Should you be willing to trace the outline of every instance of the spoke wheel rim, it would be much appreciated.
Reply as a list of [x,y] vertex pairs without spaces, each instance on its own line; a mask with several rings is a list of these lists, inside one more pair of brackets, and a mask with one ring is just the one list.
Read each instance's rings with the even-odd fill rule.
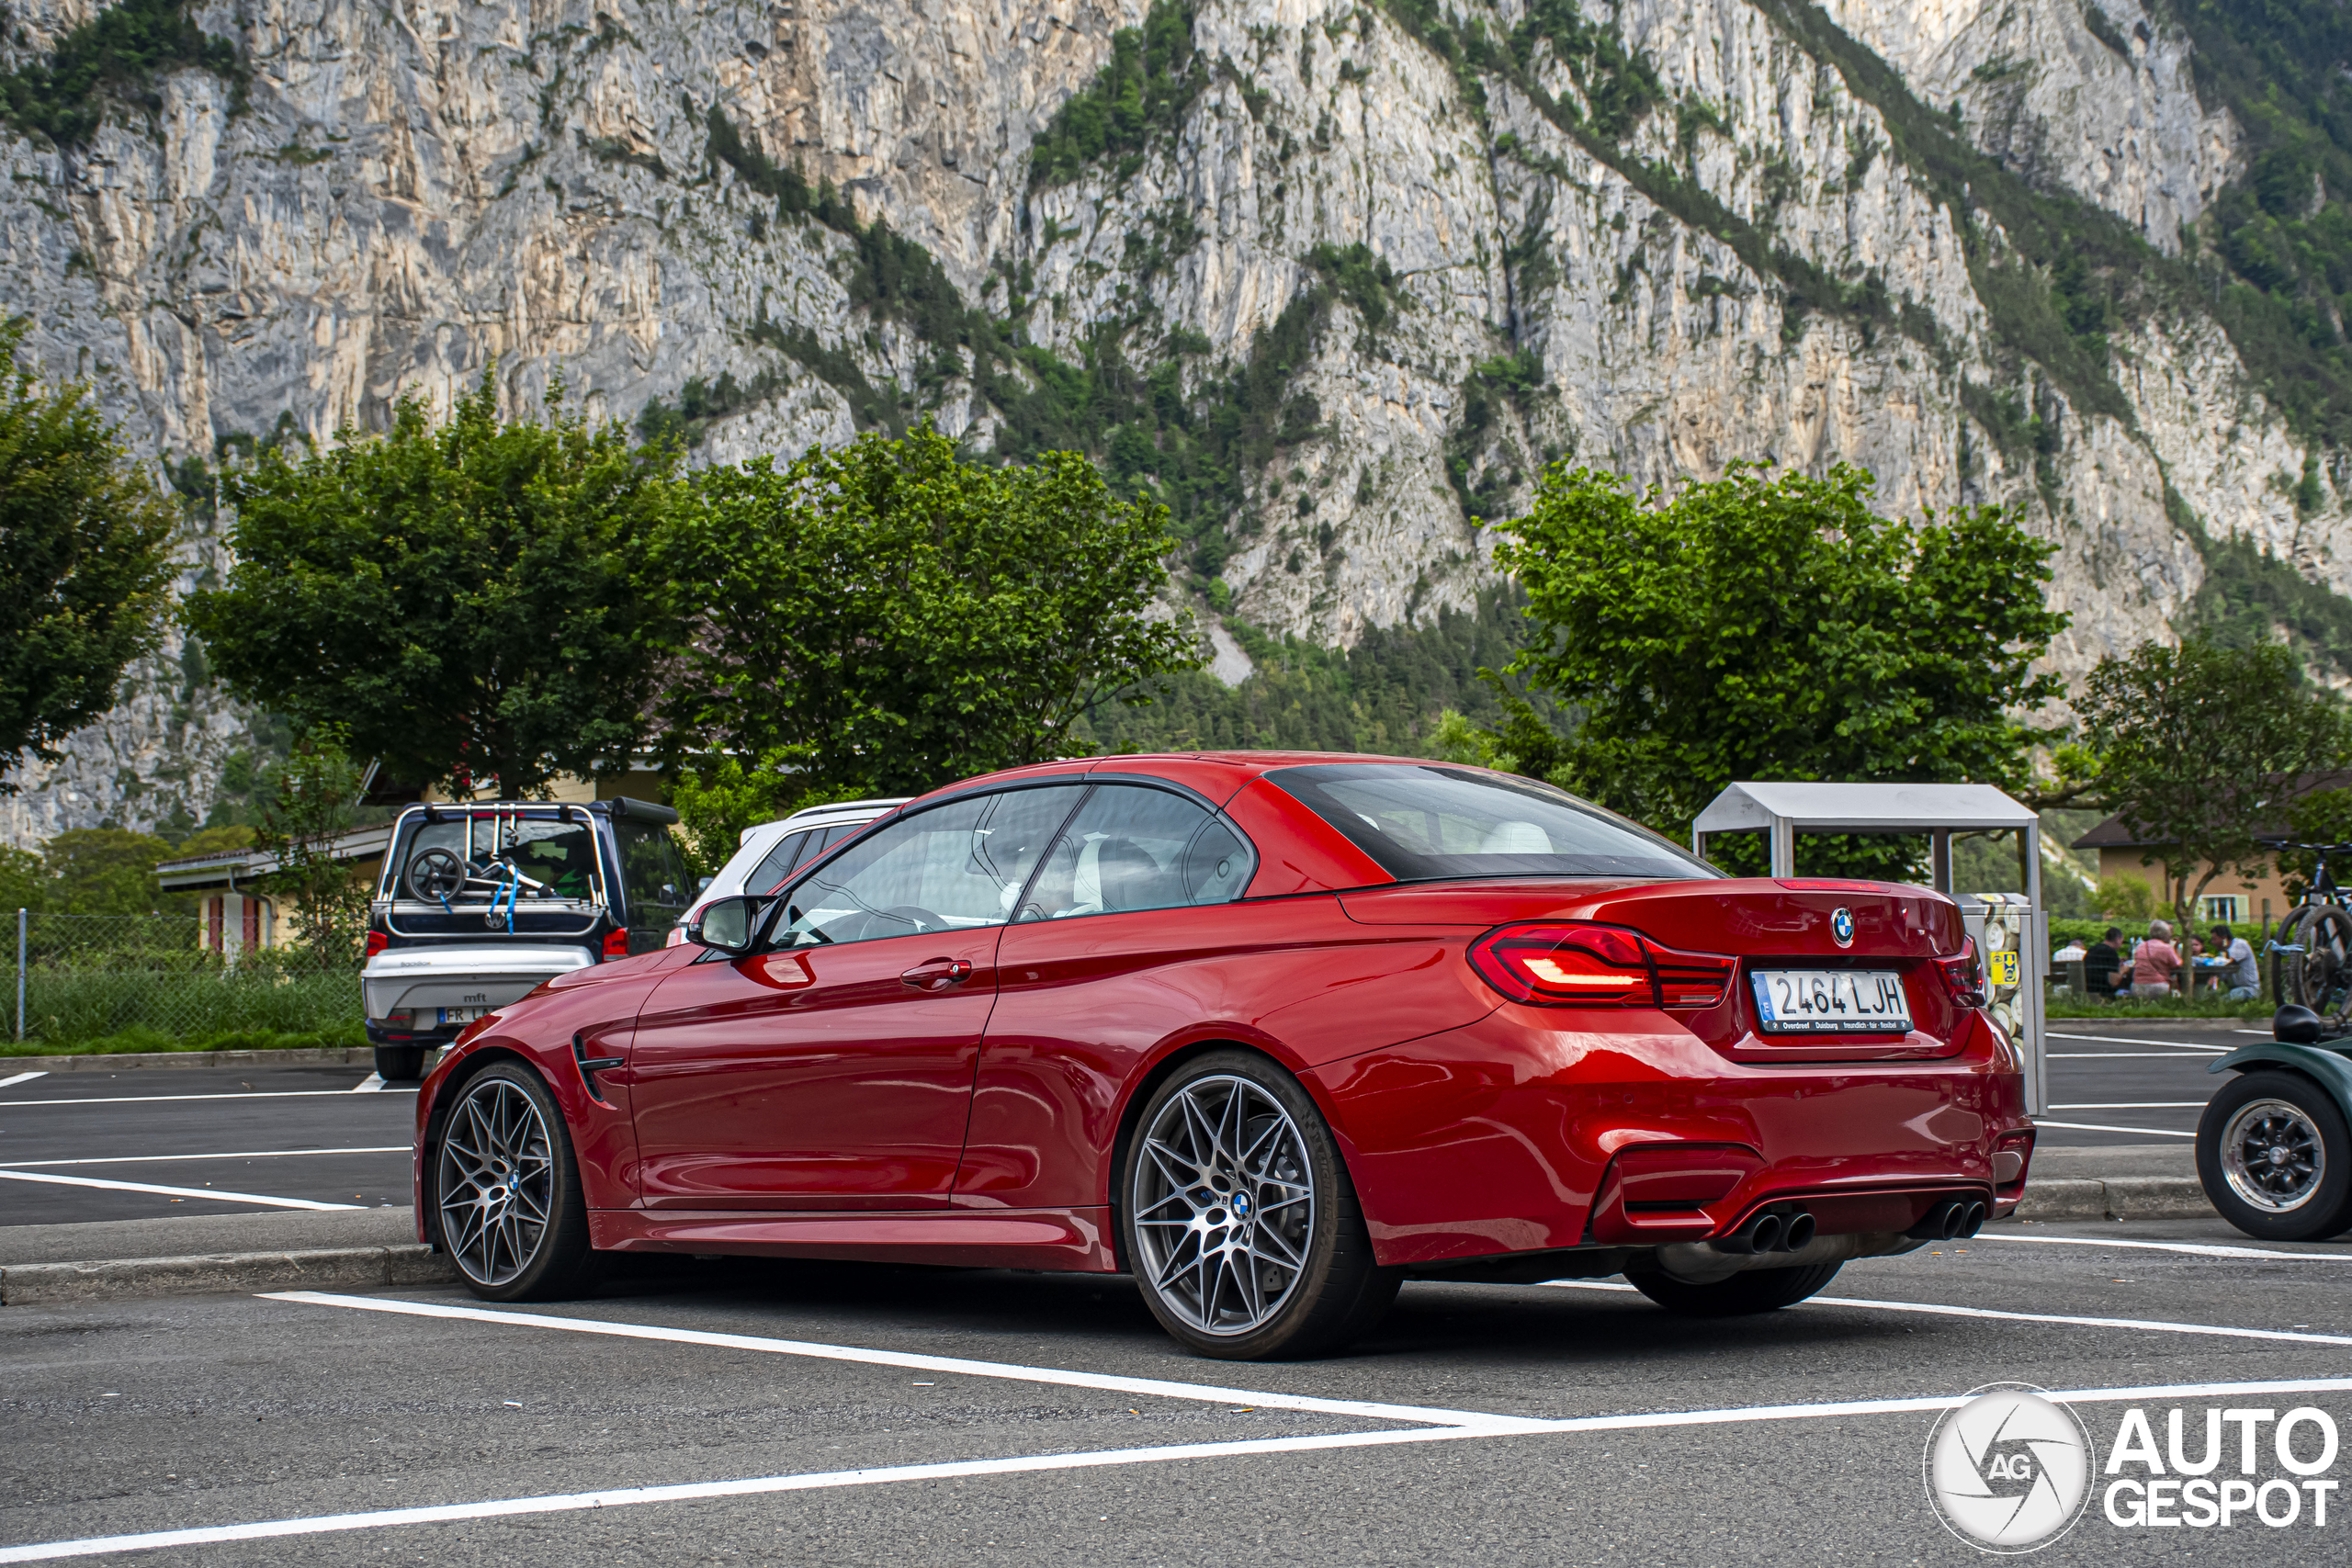
[[469,1280],[487,1287],[503,1286],[521,1275],[537,1256],[552,1222],[554,1201],[552,1143],[540,1111],[530,1096],[510,1079],[493,1077],[475,1083],[454,1108],[443,1130],[436,1163],[436,1194],[444,1246]]
[[1162,1305],[1196,1331],[1223,1338],[1246,1335],[1272,1321],[1288,1303],[1306,1268],[1321,1207],[1306,1141],[1291,1113],[1265,1088],[1239,1076],[1214,1075],[1187,1084],[1169,1100],[1140,1135],[1130,1199],[1138,1276]]
[[2326,1151],[2318,1128],[2300,1108],[2278,1099],[2254,1100],[2233,1113],[2222,1135],[2220,1152],[2224,1177],[2234,1194],[2247,1204],[2270,1213],[2289,1213],[2312,1200],[2326,1174]]

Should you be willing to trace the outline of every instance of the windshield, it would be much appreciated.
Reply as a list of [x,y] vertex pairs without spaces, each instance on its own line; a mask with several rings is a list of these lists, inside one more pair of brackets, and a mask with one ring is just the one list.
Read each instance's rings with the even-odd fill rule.
[[1265,774],[1267,780],[1298,799],[1399,880],[1516,876],[1599,876],[1679,879],[1715,878],[1724,874],[1647,829],[1537,781],[1442,764],[1337,763],[1279,769]]

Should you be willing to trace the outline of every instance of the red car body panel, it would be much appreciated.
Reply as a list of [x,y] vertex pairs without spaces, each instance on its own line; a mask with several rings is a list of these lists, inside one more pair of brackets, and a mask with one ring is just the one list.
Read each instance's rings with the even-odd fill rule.
[[[1258,864],[1241,900],[794,949],[724,962],[684,946],[569,975],[472,1027],[430,1074],[417,1102],[422,1152],[450,1088],[490,1055],[526,1058],[545,1077],[571,1132],[598,1247],[1094,1270],[1117,1269],[1113,1191],[1122,1136],[1160,1070],[1194,1049],[1230,1045],[1261,1052],[1298,1076],[1339,1138],[1382,1263],[1410,1266],[1580,1247],[1645,1246],[1724,1235],[1763,1203],[1803,1201],[1825,1232],[1905,1230],[1939,1198],[1973,1195],[2004,1213],[2023,1192],[2022,1157],[1996,1174],[1996,1145],[2030,1154],[2018,1063],[1981,1013],[1956,1001],[1933,965],[1962,948],[1957,907],[1926,888],[1848,881],[1523,878],[1403,884],[1263,773],[1281,767],[1385,759],[1239,753],[1090,759],[967,781],[942,795],[1044,775],[1161,779],[1216,807],[1253,848]],[[1507,999],[1471,967],[1470,947],[1498,925],[1576,920],[1632,929],[1668,949],[1739,964],[1719,1000],[1702,1009],[1544,1007]],[[1914,1017],[1907,1034],[1763,1034],[1745,967],[1757,959],[1897,969]],[[416,1171],[420,1234],[431,1240],[431,1171],[421,1152]],[[973,967],[953,986],[901,976],[955,958]],[[1831,916],[1851,913],[1851,946],[1835,942]],[[588,1083],[579,1059],[623,1058]]]

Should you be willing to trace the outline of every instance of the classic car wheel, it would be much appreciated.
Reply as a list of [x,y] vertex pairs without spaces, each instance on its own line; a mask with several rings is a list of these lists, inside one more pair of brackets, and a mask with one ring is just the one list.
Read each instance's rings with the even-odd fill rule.
[[1653,1302],[1679,1314],[1705,1317],[1722,1317],[1759,1314],[1789,1306],[1811,1297],[1826,1285],[1840,1269],[1840,1261],[1785,1268],[1747,1269],[1712,1283],[1691,1284],[1661,1273],[1627,1271],[1626,1279]]
[[498,1301],[554,1299],[585,1291],[602,1276],[604,1258],[591,1248],[577,1168],[561,1113],[535,1073],[514,1062],[500,1062],[467,1081],[438,1132],[434,1153],[435,1197],[441,1243],[475,1294]]
[[2200,1117],[2197,1144],[2198,1169],[2206,1195],[2224,1219],[2246,1235],[2271,1240],[2315,1240],[2335,1235],[2352,1226],[2352,1129],[2327,1090],[2297,1072],[2256,1071],[2240,1075],[2214,1094]]
[[1377,1267],[1353,1189],[1329,1130],[1306,1090],[1278,1066],[1247,1052],[1219,1051],[1188,1063],[1150,1097],[1127,1152],[1120,1214],[1124,1254],[1151,1310],[1172,1337],[1198,1354],[1236,1360],[1307,1356],[1337,1347],[1373,1327],[1395,1299],[1401,1275]]

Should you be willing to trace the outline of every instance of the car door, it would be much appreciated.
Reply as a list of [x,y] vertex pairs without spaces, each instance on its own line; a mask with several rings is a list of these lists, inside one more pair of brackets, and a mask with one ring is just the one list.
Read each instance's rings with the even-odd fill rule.
[[1099,784],[1063,829],[999,946],[999,1000],[989,1021],[956,1201],[968,1207],[1071,1207],[1100,1203],[1102,1176],[1094,1164],[1111,1140],[1120,1091],[1137,1057],[1190,1023],[1227,1014],[1234,1001],[1222,988],[1233,978],[1220,955],[1250,954],[1242,964],[1285,966],[1284,942],[1312,940],[1317,916],[1297,903],[1235,904],[1256,873],[1256,852],[1227,818],[1188,792],[1125,782]]
[[639,1191],[648,1207],[695,1209],[920,1208],[945,1201],[964,1144],[977,1052],[996,989],[996,940],[1041,852],[1085,789],[1073,782],[957,798],[897,820],[795,879],[779,896],[766,951],[731,960],[713,952],[664,978],[640,1014],[628,1064],[640,1158]]

